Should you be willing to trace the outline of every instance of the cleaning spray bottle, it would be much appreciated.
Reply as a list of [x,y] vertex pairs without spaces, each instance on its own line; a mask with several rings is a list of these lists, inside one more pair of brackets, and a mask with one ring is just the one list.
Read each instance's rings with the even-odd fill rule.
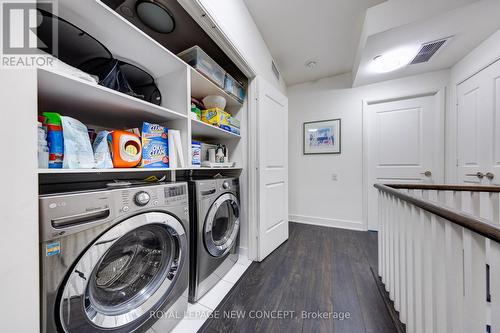
[[64,150],[64,145],[62,127],[61,118],[58,113],[50,112],[44,112],[43,115],[45,117],[44,121],[45,121],[44,125],[47,129],[47,142],[49,150],[49,168],[62,168],[63,164]]

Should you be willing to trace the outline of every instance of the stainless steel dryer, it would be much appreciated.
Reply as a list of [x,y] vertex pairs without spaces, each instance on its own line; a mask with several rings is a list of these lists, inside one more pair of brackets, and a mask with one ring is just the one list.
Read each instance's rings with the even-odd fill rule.
[[191,247],[191,260],[189,298],[190,302],[195,302],[207,292],[228,272],[238,259],[239,234],[240,222],[239,193],[239,182],[237,178],[198,180],[189,182],[190,195],[191,237],[190,241]]
[[188,191],[186,183],[174,183],[112,189],[106,189],[47,195],[40,196],[41,286],[42,332],[143,332],[150,328],[164,332],[171,330],[182,317],[187,308],[189,276],[189,247],[188,242],[189,226]]

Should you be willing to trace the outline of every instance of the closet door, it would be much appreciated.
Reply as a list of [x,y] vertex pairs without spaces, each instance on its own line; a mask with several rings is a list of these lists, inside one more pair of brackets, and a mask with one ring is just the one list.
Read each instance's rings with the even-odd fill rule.
[[491,131],[491,138],[488,146],[484,147],[489,147],[491,159],[488,162],[485,169],[485,175],[486,183],[489,184],[500,185],[500,61],[498,61],[485,70],[485,81],[487,81],[487,86],[486,86],[489,97],[485,100],[486,106],[486,110],[489,110],[488,121],[490,129],[486,131]]
[[258,138],[257,150],[258,170],[257,174],[258,180],[258,247],[257,260],[261,261],[277,248],[281,244],[288,239],[289,232],[288,213],[288,99],[280,92],[262,78],[258,78],[258,92],[257,115]]
[[458,155],[457,172],[459,182],[486,185],[500,185],[500,61],[498,61],[457,86],[457,151]]
[[491,151],[487,147],[491,146],[491,133],[488,120],[488,116],[491,112],[487,110],[488,101],[486,100],[491,99],[487,82],[483,71],[465,81],[457,86],[457,179],[459,183],[481,184],[485,181],[484,174],[484,170],[490,159]]

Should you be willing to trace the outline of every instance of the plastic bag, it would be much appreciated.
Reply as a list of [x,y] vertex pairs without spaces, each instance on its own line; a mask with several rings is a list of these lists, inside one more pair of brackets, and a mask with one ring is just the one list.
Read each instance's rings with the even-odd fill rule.
[[97,135],[93,145],[94,155],[96,165],[95,167],[99,169],[106,169],[113,168],[113,165],[110,152],[108,143],[107,138],[110,132],[108,131],[100,131]]
[[63,129],[64,147],[64,153],[63,168],[75,169],[88,168],[95,168],[95,163],[94,156],[87,128],[83,123],[71,117],[61,116],[61,120]]

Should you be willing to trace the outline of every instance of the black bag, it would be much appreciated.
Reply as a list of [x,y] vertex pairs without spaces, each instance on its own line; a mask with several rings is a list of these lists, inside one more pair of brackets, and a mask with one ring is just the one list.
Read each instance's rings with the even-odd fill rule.
[[[38,13],[40,24],[37,29],[37,35],[45,47],[41,49],[48,53],[52,54],[65,63],[99,78],[99,84],[109,88],[135,97],[152,103],[156,105],[161,105],[161,95],[155,83],[154,79],[150,74],[136,66],[130,64],[126,62],[115,59],[107,48],[97,40],[85,32],[74,25],[42,9],[38,9]],[[58,32],[57,46],[52,39],[52,28],[54,24]]]
[[99,77],[99,84],[118,91],[152,103],[156,105],[161,105],[161,95],[156,85],[153,77],[145,71],[136,66],[130,64],[126,62],[115,59],[95,58],[81,65],[80,69],[88,73]]

